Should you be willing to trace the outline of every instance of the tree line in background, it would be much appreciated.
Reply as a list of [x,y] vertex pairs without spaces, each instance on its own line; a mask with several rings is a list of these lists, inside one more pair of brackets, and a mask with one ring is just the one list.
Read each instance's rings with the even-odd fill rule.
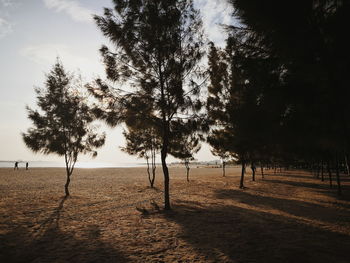
[[[164,180],[164,202],[166,210],[170,209],[169,174],[166,158],[169,154],[184,161],[189,181],[189,163],[200,148],[200,141],[206,141],[211,145],[213,154],[221,158],[224,176],[226,162],[233,159],[242,165],[240,187],[244,189],[244,176],[247,164],[252,167],[254,181],[256,169],[259,165],[263,176],[264,167],[288,167],[311,169],[324,178],[324,170],[328,173],[330,181],[335,171],[340,195],[340,170],[349,171],[348,165],[349,151],[349,91],[346,80],[349,60],[348,41],[344,32],[349,12],[349,3],[345,1],[286,1],[228,0],[235,10],[233,15],[237,20],[238,24],[225,26],[228,35],[224,49],[206,40],[199,11],[194,8],[192,0],[113,0],[114,9],[105,8],[103,16],[93,16],[99,28],[110,41],[112,47],[102,46],[100,50],[106,70],[107,80],[98,79],[85,86],[97,101],[89,107],[78,93],[64,91],[69,82],[60,63],[56,64],[53,71],[48,75],[46,96],[39,92],[38,104],[46,115],[42,115],[29,109],[29,117],[35,125],[22,137],[31,149],[45,153],[55,153],[65,156],[67,167],[67,195],[69,180],[79,152],[88,152],[103,145],[105,136],[99,136],[86,127],[96,119],[103,120],[112,127],[123,124],[126,143],[122,150],[128,153],[146,159],[148,178],[152,188],[155,180],[156,155],[160,153]],[[207,51],[208,66],[202,63]]]
[[234,14],[239,20],[241,26],[226,26],[229,33],[226,48],[220,49],[211,44],[209,54],[209,67],[211,83],[208,88],[209,95],[207,101],[208,115],[214,127],[208,137],[211,144],[217,151],[237,158],[242,165],[242,178],[240,187],[243,187],[244,167],[248,162],[254,167],[258,162],[261,167],[272,164],[279,166],[291,166],[311,169],[319,173],[327,170],[331,180],[331,172],[335,171],[338,187],[338,193],[341,194],[340,179],[339,174],[341,169],[348,174],[350,107],[348,102],[349,92],[346,76],[349,69],[349,52],[347,48],[349,41],[344,33],[349,19],[349,1],[332,1],[312,0],[302,1],[280,1],[230,0],[235,10]]

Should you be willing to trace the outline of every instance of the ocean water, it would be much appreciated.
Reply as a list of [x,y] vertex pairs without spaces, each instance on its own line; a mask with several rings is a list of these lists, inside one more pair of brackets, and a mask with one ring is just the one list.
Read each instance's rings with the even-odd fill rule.
[[[140,167],[144,166],[147,164],[141,163],[117,163],[89,162],[77,162],[75,166],[77,168],[115,168]],[[29,161],[29,168],[31,167],[42,168],[64,168],[66,163],[62,162],[38,161],[37,161]],[[15,163],[15,161],[0,161],[0,168],[13,168]],[[19,161],[18,165],[19,169],[24,168],[25,168],[26,164],[26,161]]]

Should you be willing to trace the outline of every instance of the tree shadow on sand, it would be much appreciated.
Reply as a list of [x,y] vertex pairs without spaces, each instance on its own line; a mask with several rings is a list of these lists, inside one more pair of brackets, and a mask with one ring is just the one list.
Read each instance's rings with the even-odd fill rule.
[[[264,175],[268,177],[287,177],[299,179],[311,179],[318,180],[315,182],[322,182],[321,179],[321,172],[318,177],[310,172],[305,171],[291,170],[284,171],[275,173],[269,170],[264,172]],[[344,174],[340,174],[341,180],[343,182],[350,182],[350,179],[348,175]],[[324,182],[327,183],[329,179],[327,171],[324,171]],[[332,176],[334,182],[336,180],[334,171],[333,173],[332,171]]]
[[73,233],[61,230],[60,218],[67,198],[64,196],[52,213],[38,228],[35,234],[29,232],[27,228],[23,227],[19,227],[10,232],[0,236],[0,241],[1,245],[0,252],[0,262],[90,262],[128,262],[128,259],[119,251],[110,245],[99,240],[100,233],[100,229],[98,225],[91,225],[84,229],[83,238],[77,239]]
[[180,200],[175,208],[177,212],[168,214],[167,219],[181,225],[183,233],[180,236],[192,245],[198,253],[205,256],[207,262],[285,262],[289,263],[310,262],[349,262],[350,256],[347,249],[350,245],[350,238],[348,235],[336,233],[323,229],[304,224],[290,218],[265,212],[262,212],[234,206],[217,206],[208,208],[197,204],[183,203]]
[[350,200],[350,186],[348,185],[343,185],[341,186],[342,190],[342,196],[338,196],[337,193],[336,188],[337,190],[336,182],[333,181],[333,188],[330,188],[327,181],[323,182],[316,183],[304,182],[285,180],[269,179],[265,181],[267,181],[270,183],[279,184],[283,184],[291,186],[309,188],[314,189],[320,192],[321,193],[326,194],[329,196],[336,197],[339,199],[346,200]]
[[302,220],[304,219],[317,221],[321,223],[327,224],[346,223],[350,226],[350,209],[339,209],[331,207],[324,206],[317,204],[303,201],[280,198],[267,196],[255,195],[246,191],[237,190],[233,189],[223,189],[216,191],[216,197],[219,199],[230,199],[235,201],[241,203],[253,206],[259,208],[269,210],[277,210],[285,213],[299,218]]

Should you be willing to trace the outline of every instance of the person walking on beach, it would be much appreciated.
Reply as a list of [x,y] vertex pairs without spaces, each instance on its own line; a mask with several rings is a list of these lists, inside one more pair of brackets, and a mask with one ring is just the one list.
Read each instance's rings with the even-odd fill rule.
[[18,170],[18,162],[15,162],[14,170]]
[[28,170],[29,163],[27,161],[26,164],[26,170]]

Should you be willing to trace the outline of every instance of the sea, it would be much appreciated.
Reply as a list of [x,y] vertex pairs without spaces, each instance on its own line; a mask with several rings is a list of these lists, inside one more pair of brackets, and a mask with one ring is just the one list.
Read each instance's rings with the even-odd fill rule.
[[[96,162],[77,162],[75,166],[77,168],[113,168],[142,167],[147,165],[144,163],[118,163]],[[42,161],[28,161],[29,167],[42,168],[64,168],[66,163],[62,162]],[[15,161],[0,161],[0,168],[13,168],[15,164]],[[18,167],[21,168],[25,168],[26,164],[26,161],[17,161],[18,163]]]

